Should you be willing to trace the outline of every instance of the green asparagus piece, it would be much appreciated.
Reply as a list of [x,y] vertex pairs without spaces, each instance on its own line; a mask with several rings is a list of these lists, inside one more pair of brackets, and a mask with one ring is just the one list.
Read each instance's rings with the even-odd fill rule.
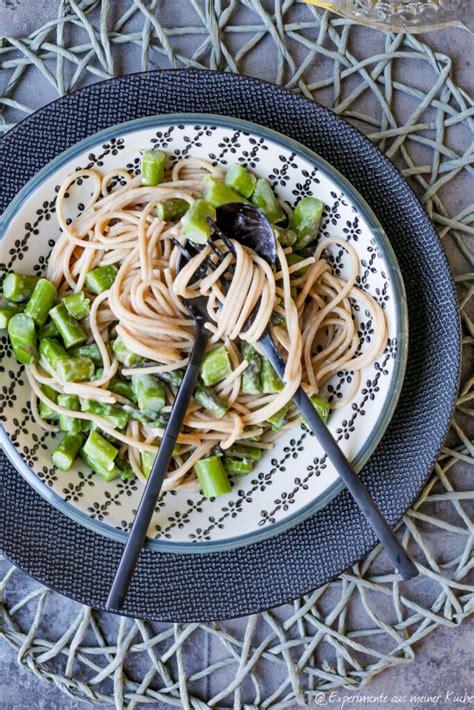
[[106,266],[98,267],[87,274],[85,283],[89,291],[97,295],[110,288],[113,284],[118,273],[117,265],[111,264]]
[[5,304],[7,305],[0,306],[0,330],[6,329],[8,325],[9,320],[15,315],[22,312],[24,307],[21,305]]
[[264,178],[257,180],[256,186],[251,198],[252,202],[257,208],[261,209],[271,224],[276,224],[285,220],[286,216],[279,203],[268,180]]
[[35,322],[38,327],[43,326],[47,320],[50,309],[53,307],[57,297],[57,292],[55,286],[46,279],[39,279],[36,284],[31,296],[25,308],[25,314],[29,315]]
[[[246,440],[251,441],[260,441],[261,439],[261,434],[254,434],[253,436],[248,438],[246,436]],[[248,433],[248,432],[252,432],[256,431],[255,427],[251,425],[247,425],[244,427],[244,431]]]
[[84,446],[84,453],[109,472],[113,470],[114,466],[114,460],[118,453],[118,449],[109,442],[95,430],[91,431],[87,440]]
[[141,164],[141,176],[142,184],[146,186],[155,186],[164,181],[165,162],[166,158],[165,153],[159,150],[148,150],[143,153]]
[[[324,398],[320,396],[316,395],[311,395],[310,399],[318,414],[324,423],[327,423],[328,421],[331,410],[331,406],[329,402]],[[309,428],[307,421],[303,418],[303,423]]]
[[133,420],[138,421],[151,427],[159,428],[163,428],[166,424],[170,415],[157,414],[159,415],[152,415],[152,417],[147,416],[137,408],[135,406],[126,404],[121,404],[120,407],[128,414],[129,418]]
[[45,324],[39,329],[38,333],[38,337],[40,341],[46,338],[52,338],[59,337],[59,331],[56,326],[54,322],[51,318],[48,318]]
[[133,390],[137,399],[139,410],[147,416],[151,417],[159,413],[165,404],[165,389],[164,385],[159,379],[152,375],[137,375],[131,377]]
[[244,458],[240,459],[228,457],[224,457],[223,462],[224,467],[227,473],[235,475],[246,475],[252,472],[254,465],[254,461]]
[[113,465],[113,466],[110,470],[105,467],[92,458],[92,457],[85,452],[84,447],[80,450],[80,455],[83,460],[91,469],[95,473],[101,477],[104,481],[108,482],[116,478],[121,475],[121,469],[117,465]]
[[61,359],[68,358],[68,354],[62,345],[54,338],[45,338],[40,343],[39,351],[45,358],[51,367],[56,371],[58,363]]
[[106,419],[110,421],[115,428],[119,429],[123,429],[127,424],[130,417],[126,411],[119,405],[109,405],[111,409],[110,413],[104,415]]
[[[217,418],[221,418],[228,411],[228,405],[216,396],[213,390],[203,385],[198,384],[196,387],[193,395],[195,400],[203,407],[208,410]],[[173,386],[180,386],[183,378],[183,374],[182,370],[173,370],[175,371],[164,372],[159,374],[159,378]]]
[[3,284],[3,296],[9,301],[19,303],[27,301],[30,297],[39,278],[38,276],[25,275],[14,273],[10,273],[5,278]]
[[262,359],[255,349],[248,343],[243,342],[241,347],[242,355],[249,363],[246,369],[243,371],[241,379],[241,391],[245,394],[258,394],[262,392],[260,377]]
[[8,334],[16,359],[20,362],[26,364],[31,364],[37,361],[39,358],[37,346],[37,340],[35,324],[31,317],[23,313],[17,313],[11,317],[8,323]]
[[82,436],[80,434],[67,432],[52,454],[52,461],[57,467],[63,470],[69,470],[73,464],[81,448],[83,440]]
[[92,379],[94,372],[94,364],[90,358],[81,356],[73,357],[67,353],[63,346],[56,340],[51,338],[47,338],[40,342],[40,352],[56,372],[62,382],[88,380]]
[[49,314],[57,327],[64,342],[66,348],[70,348],[84,343],[87,339],[87,335],[79,324],[68,312],[64,304],[60,303],[50,310]]
[[276,239],[280,243],[282,247],[289,247],[294,245],[297,239],[297,235],[294,231],[290,229],[286,229],[279,227],[274,227],[273,229]]
[[273,325],[286,326],[286,318],[281,314],[274,311],[273,310],[271,317],[271,321]]
[[75,382],[82,381],[89,381],[93,378],[94,372],[94,364],[88,357],[66,357],[58,360],[56,368],[56,372],[62,383],[71,381]]
[[142,471],[145,477],[148,478],[151,472],[156,457],[155,453],[147,451],[142,451],[140,455],[141,461]]
[[205,459],[202,459],[194,465],[194,469],[202,489],[205,496],[211,498],[226,494],[231,491],[231,486],[228,477],[219,456],[211,456]]
[[190,206],[188,201],[178,198],[171,198],[157,204],[155,210],[157,216],[161,221],[172,222],[177,221],[182,218]]
[[273,394],[283,390],[284,385],[271,364],[267,359],[262,359],[261,376],[262,392],[265,394]]
[[[140,455],[141,461],[142,471],[146,478],[148,478],[152,470],[156,455],[155,453],[146,451],[142,451]],[[180,446],[178,443],[173,449],[173,455],[178,455]]]
[[115,355],[116,359],[127,367],[132,367],[138,365],[142,363],[143,358],[129,349],[124,343],[120,337],[117,337],[114,341],[112,347],[113,352]]
[[244,202],[248,202],[248,200],[227,185],[221,182],[210,175],[203,178],[204,189],[203,194],[204,199],[214,207],[217,208],[224,204],[236,202],[240,203]]
[[105,418],[116,428],[121,429],[125,427],[129,418],[129,414],[121,407],[115,406],[113,405],[100,403],[94,400],[88,399],[83,399],[81,406],[81,410],[86,413],[96,414]]
[[116,465],[120,470],[120,478],[123,480],[127,480],[135,476],[135,474],[129,462],[124,459],[117,457],[116,462],[115,460]]
[[[287,262],[289,266],[296,264],[302,261],[306,258],[296,253],[291,253],[286,255]],[[307,266],[300,269],[292,273],[296,273],[299,275],[303,275],[307,272],[309,267]]]
[[279,431],[283,426],[286,422],[286,416],[291,405],[291,401],[285,405],[268,419],[268,423],[269,422],[273,431]]
[[207,353],[203,359],[201,367],[201,376],[205,385],[210,386],[214,385],[221,381],[231,374],[232,369],[228,353],[224,345]]
[[114,378],[108,385],[108,389],[112,392],[126,398],[135,404],[137,401],[133,389],[131,382]]
[[19,345],[32,345],[36,344],[36,331],[33,319],[29,316],[23,313],[18,313],[11,316],[8,326],[8,333],[13,346],[16,342]]
[[233,458],[233,457],[253,460],[254,461],[260,461],[262,454],[262,450],[258,448],[237,444],[228,449],[227,452],[228,456]]
[[97,431],[102,437],[115,446],[120,447],[121,442],[112,435],[105,431],[103,429],[101,425],[97,424],[93,421],[87,421],[85,428],[86,431]]
[[255,176],[245,169],[242,165],[237,163],[229,167],[225,176],[225,184],[232,189],[245,198],[250,198],[255,188],[257,180]]
[[38,360],[38,353],[36,348],[32,348],[28,347],[26,348],[19,345],[15,346],[12,345],[13,352],[15,356],[17,361],[24,364],[32,364]]
[[316,198],[312,197],[303,197],[298,202],[289,223],[289,227],[296,232],[297,236],[295,247],[299,249],[304,247],[316,239],[324,207],[324,204]]
[[183,371],[178,369],[170,371],[159,373],[158,377],[168,384],[174,386],[178,387],[181,385],[183,378]]
[[102,357],[98,346],[94,343],[91,344],[87,344],[75,347],[70,350],[70,355],[76,357],[78,356],[87,357],[92,360],[92,361],[97,368],[103,365]]
[[64,296],[62,300],[69,314],[77,320],[81,320],[87,317],[90,312],[90,301],[82,291]]
[[197,385],[194,391],[194,397],[197,402],[211,413],[214,417],[218,419],[222,418],[229,408],[228,405],[217,397],[212,390],[204,386]]
[[[39,402],[38,410],[41,418],[47,421],[59,421],[59,414],[40,399]],[[52,388],[47,385],[42,385],[41,390],[53,403],[58,403],[59,396],[57,392]]]
[[169,418],[169,414],[159,414],[154,416],[151,420],[144,420],[151,428],[155,428],[164,429],[168,422]]
[[135,476],[135,473],[131,467],[130,467],[126,469],[120,469],[120,467],[119,466],[120,472],[119,477],[124,481],[125,481]]
[[143,423],[150,424],[150,420],[138,409],[134,406],[126,404],[120,404],[121,408],[127,413],[130,419]]
[[[69,415],[59,414],[59,425],[62,431],[69,432],[77,434],[83,431],[83,421],[80,419]],[[57,400],[58,405],[73,411],[80,411],[80,405],[79,398],[75,395],[63,395],[59,394]]]
[[216,213],[215,209],[210,203],[203,199],[197,199],[190,207],[181,220],[181,231],[182,235],[194,242],[203,244],[207,242],[212,232],[212,228],[207,219],[216,220]]

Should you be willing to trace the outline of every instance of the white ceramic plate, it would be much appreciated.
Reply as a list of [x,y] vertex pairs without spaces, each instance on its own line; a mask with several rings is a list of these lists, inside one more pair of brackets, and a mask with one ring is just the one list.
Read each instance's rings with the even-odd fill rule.
[[[384,309],[388,327],[388,346],[379,359],[362,373],[361,387],[351,403],[332,412],[329,426],[347,456],[359,471],[378,445],[393,413],[403,380],[407,351],[407,316],[404,289],[396,259],[385,234],[372,211],[350,184],[322,158],[290,139],[265,128],[236,119],[208,115],[182,114],[143,118],[109,128],[82,141],[55,158],[24,187],[0,219],[1,267],[5,272],[41,273],[60,230],[55,219],[55,193],[65,177],[78,168],[96,167],[105,172],[121,167],[137,172],[142,148],[165,149],[170,164],[186,156],[204,157],[223,167],[238,160],[260,177],[268,177],[279,196],[293,206],[303,195],[317,195],[326,205],[320,238],[343,237],[356,248],[360,261],[359,286],[372,295]],[[321,508],[341,490],[342,484],[314,437],[301,425],[283,434],[250,475],[238,479],[231,493],[210,502],[198,494],[175,492],[165,494],[158,502],[152,526],[154,532],[150,545],[174,551],[208,551],[253,542],[286,529]],[[2,333],[0,360],[2,443],[13,463],[34,487],[54,505],[80,523],[117,539],[124,539],[131,525],[143,487],[135,479],[105,483],[83,465],[65,473],[52,466],[50,454],[55,445],[53,435],[42,432],[33,422],[28,404],[29,390],[24,373],[11,354],[6,335]],[[329,399],[340,397],[347,387],[351,374],[341,371],[325,387]],[[86,180],[74,187],[70,199],[79,211],[90,194]],[[357,316],[362,342],[366,344],[372,336],[370,314],[359,310]],[[344,249],[332,249],[333,268],[344,276],[347,261]]]

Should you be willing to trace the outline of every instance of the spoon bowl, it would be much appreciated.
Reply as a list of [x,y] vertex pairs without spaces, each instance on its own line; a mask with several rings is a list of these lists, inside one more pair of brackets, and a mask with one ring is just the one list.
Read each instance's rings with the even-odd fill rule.
[[252,249],[271,266],[275,265],[277,255],[275,234],[270,223],[261,210],[252,205],[245,203],[228,203],[216,208],[216,225],[227,237],[234,238],[241,243]]

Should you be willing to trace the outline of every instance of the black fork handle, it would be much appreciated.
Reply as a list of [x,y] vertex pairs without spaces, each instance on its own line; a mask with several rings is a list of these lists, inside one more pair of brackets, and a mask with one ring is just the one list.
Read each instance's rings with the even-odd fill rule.
[[160,491],[172,457],[172,453],[182,426],[200,371],[200,367],[210,335],[204,328],[198,327],[195,341],[188,366],[176,397],[153,467],[142,495],[136,515],[107,599],[106,608],[111,611],[119,611],[123,605],[142,550]]
[[[300,386],[292,398],[306,420],[310,428],[321,445],[368,522],[385,548],[392,562],[397,568],[404,579],[410,579],[418,575],[417,567],[407,554],[384,518],[381,512],[360,478],[356,473],[326,426],[317,413],[311,401]],[[268,331],[259,339],[259,344],[278,375],[282,380],[286,364]]]

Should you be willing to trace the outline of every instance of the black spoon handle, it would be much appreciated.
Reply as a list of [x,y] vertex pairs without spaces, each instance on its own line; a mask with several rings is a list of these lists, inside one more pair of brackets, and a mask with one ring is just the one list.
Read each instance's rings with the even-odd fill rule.
[[[397,568],[404,579],[410,579],[418,574],[417,568],[397,539],[375,502],[343,453],[327,427],[317,413],[310,399],[300,386],[293,398],[296,405],[303,415],[312,431],[328,456],[340,477],[344,482],[359,508],[385,548],[392,562]],[[283,378],[286,363],[277,348],[269,332],[266,332],[258,342],[280,378]]]
[[112,611],[117,611],[122,608],[144,544],[149,526],[162,485],[172,457],[172,453],[182,426],[200,371],[200,367],[210,335],[204,329],[198,328],[196,338],[188,365],[173,406],[168,423],[165,429],[158,453],[139,504],[138,510],[136,515],[106,602],[106,608]]

